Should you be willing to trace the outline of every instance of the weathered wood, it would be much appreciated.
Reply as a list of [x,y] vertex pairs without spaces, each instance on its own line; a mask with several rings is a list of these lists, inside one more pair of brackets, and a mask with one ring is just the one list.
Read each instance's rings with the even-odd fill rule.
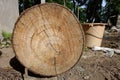
[[79,59],[82,53],[84,38],[83,30],[79,22],[76,18],[74,14],[66,8],[60,5],[53,3],[44,3],[46,4],[37,5],[29,9],[28,9],[24,12],[22,14],[19,18],[15,25],[13,36],[13,47],[17,57],[20,62],[26,67],[33,72],[37,74],[49,76],[53,76],[64,72],[68,70],[76,64],[76,63]]

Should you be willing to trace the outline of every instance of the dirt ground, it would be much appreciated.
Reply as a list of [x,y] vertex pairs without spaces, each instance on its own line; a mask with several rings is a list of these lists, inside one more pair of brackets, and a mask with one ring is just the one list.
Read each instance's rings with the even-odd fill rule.
[[[71,69],[68,71],[60,75],[53,77],[48,77],[36,75],[30,72],[28,77],[23,78],[24,74],[24,68],[15,57],[14,53],[11,47],[9,48],[4,48],[0,49],[0,80],[120,80],[120,55],[116,54],[115,54],[111,57],[106,56],[104,51],[93,51],[90,49],[85,49],[81,58],[77,64]],[[105,34],[103,39],[102,46],[111,48],[120,49],[120,33],[115,33],[117,32],[110,34]]]

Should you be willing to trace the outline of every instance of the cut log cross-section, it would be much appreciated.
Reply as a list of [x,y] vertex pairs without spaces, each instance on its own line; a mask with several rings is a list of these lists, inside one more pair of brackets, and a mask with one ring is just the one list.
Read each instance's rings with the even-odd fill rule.
[[54,76],[64,72],[68,70],[74,66],[76,64],[80,57],[81,56],[84,42],[84,37],[83,30],[79,22],[72,12],[66,8],[58,4],[52,3],[44,3],[46,4],[42,4],[34,6],[24,11],[17,21],[15,25],[14,31],[13,34],[13,48],[15,52],[16,56],[21,63],[27,68],[31,71],[37,74],[48,76]]

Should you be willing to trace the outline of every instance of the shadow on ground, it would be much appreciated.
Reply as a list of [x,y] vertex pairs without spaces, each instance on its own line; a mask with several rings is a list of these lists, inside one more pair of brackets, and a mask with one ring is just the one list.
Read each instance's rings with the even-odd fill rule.
[[[25,73],[25,67],[18,61],[16,57],[14,57],[10,60],[10,64],[13,68],[14,69],[19,72],[20,72],[22,76],[22,78]],[[53,76],[45,76],[37,74],[35,74],[32,72],[28,70],[28,76],[39,78],[51,78]]]

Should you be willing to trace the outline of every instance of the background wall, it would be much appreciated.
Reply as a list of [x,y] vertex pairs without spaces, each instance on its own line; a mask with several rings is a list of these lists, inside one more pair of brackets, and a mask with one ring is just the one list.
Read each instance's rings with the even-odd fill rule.
[[18,0],[0,0],[0,36],[1,38],[1,34],[2,30],[9,32],[12,32],[14,27],[14,25],[19,15],[18,4]]

